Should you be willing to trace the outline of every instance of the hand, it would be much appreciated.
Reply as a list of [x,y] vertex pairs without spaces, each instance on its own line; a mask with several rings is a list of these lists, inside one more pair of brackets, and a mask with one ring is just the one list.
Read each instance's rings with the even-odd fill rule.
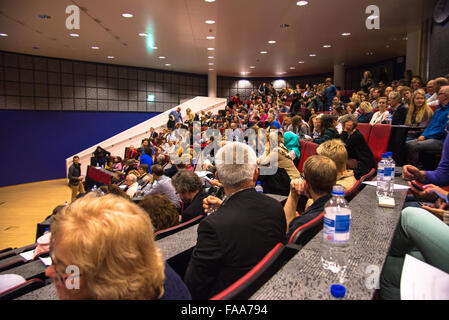
[[417,189],[414,187],[413,186],[411,182],[407,182],[410,187],[410,189],[416,198],[419,200],[427,202],[434,202],[439,198],[433,194],[430,194],[424,190],[425,191],[421,191]]
[[430,212],[436,216],[443,219],[445,210],[436,208],[434,208],[426,206],[422,206],[422,208]]
[[429,194],[434,194],[438,195],[441,199],[446,200],[449,193],[448,191],[446,191],[439,187],[432,184],[427,185],[423,186],[424,191]]
[[223,203],[223,201],[216,197],[213,196],[209,196],[203,200],[203,204],[204,212],[207,214],[211,213],[216,210],[217,210],[219,206]]
[[421,136],[416,140],[420,141],[424,141],[426,138],[423,136]]
[[81,176],[77,178],[80,182],[81,181],[85,178],[82,176]]
[[403,173],[402,177],[403,179],[408,181],[413,180],[423,181],[425,177],[425,173],[424,171],[420,171],[419,169],[411,165],[405,165],[403,168]]
[[291,181],[290,192],[290,193],[292,196],[293,197],[298,198],[303,195],[306,195],[305,187],[303,179],[295,179]]

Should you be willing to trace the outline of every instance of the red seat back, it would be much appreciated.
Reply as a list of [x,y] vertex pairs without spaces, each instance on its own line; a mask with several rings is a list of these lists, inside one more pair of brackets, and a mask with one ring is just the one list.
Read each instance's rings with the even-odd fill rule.
[[312,142],[307,142],[303,148],[303,142],[305,141],[300,140],[301,152],[301,158],[298,167],[298,171],[301,172],[303,171],[303,166],[305,162],[308,158],[309,157],[316,154],[316,149],[318,148],[318,144],[316,144]]
[[377,124],[372,127],[371,132],[369,138],[368,144],[374,156],[376,164],[381,160],[382,154],[386,152],[388,145],[392,126],[387,124]]
[[279,113],[278,115],[280,124],[282,125],[283,123],[284,117],[288,115],[287,113]]
[[370,141],[369,140],[370,133],[372,128],[371,128],[372,126],[368,123],[359,123],[357,127],[357,128],[363,136],[364,137],[366,142]]

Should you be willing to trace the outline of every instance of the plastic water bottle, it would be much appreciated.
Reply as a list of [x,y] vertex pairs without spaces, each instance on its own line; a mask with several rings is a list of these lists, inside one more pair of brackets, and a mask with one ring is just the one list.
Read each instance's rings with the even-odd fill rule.
[[95,184],[91,190],[91,192],[92,192],[96,193],[97,191],[97,187]]
[[395,168],[396,164],[393,158],[393,153],[391,152],[387,152],[388,156],[388,160],[390,164],[391,170],[392,170],[391,175],[392,179],[392,183],[394,183],[395,175]]
[[344,187],[337,185],[333,187],[331,200],[326,204],[325,208],[323,240],[322,257],[321,257],[323,268],[330,271],[336,275],[340,283],[344,283],[345,273],[348,263],[348,250],[350,243],[351,210],[349,207],[347,202],[344,197]]
[[136,196],[140,196],[142,192],[142,189],[140,185],[139,184],[137,191]]
[[378,163],[377,180],[377,187],[376,192],[378,197],[392,197],[392,189],[391,191],[392,186],[391,182],[392,178],[392,170],[390,161],[388,159],[388,153],[384,153],[382,156],[382,160]]
[[262,193],[263,193],[263,188],[260,181],[257,181],[256,187],[255,188],[257,192]]

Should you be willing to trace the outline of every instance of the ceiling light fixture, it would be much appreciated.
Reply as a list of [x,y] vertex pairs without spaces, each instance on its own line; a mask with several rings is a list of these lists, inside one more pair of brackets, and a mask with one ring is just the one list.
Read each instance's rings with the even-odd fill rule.
[[205,2],[211,3],[217,1],[215,0],[205,0]]
[[323,45],[323,48],[331,48],[331,45]]
[[262,51],[259,53],[263,54],[267,54],[269,52],[265,51]]
[[277,42],[273,40],[271,40],[267,42],[270,44],[274,44]]
[[109,56],[106,58],[110,59],[114,59],[114,56]]
[[297,62],[300,64],[304,64],[306,62],[302,61]]
[[0,36],[2,37],[6,37],[9,35],[5,33],[0,33]]
[[318,55],[314,54],[309,54],[310,57],[316,57]]
[[209,40],[213,40],[216,38],[213,36],[207,36],[206,38]]
[[210,51],[214,51],[216,49],[214,48],[209,48],[206,50]]
[[155,46],[154,46],[150,48],[153,48],[151,49],[157,50],[159,48]]
[[207,69],[210,71],[214,71],[214,69],[212,68]]
[[294,70],[296,68],[294,67],[290,67],[290,70]]
[[75,33],[68,34],[72,37],[79,37],[79,34]]
[[304,6],[308,4],[308,1],[298,1],[296,4],[299,6]]
[[214,59],[214,57],[212,56],[208,56],[208,59]]
[[205,23],[208,24],[215,24],[215,21],[213,20],[206,20]]
[[255,68],[255,66],[251,66],[248,68],[253,69]]
[[165,66],[171,66],[171,64],[165,64]]
[[209,67],[210,66],[214,65],[214,63],[208,63]]
[[126,18],[132,18],[133,16],[133,14],[129,13],[123,13],[122,16]]
[[351,34],[352,33],[344,32],[346,33],[342,33],[342,36],[350,36]]
[[144,37],[149,36],[145,33],[139,33],[138,35],[142,37]]
[[159,59],[166,59],[166,57],[164,56],[159,56]]
[[95,50],[99,50],[100,48],[97,46],[92,46],[91,48]]

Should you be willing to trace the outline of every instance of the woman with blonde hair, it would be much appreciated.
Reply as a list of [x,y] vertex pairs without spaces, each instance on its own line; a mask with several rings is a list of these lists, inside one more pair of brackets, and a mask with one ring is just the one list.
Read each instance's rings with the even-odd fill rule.
[[292,132],[297,135],[299,139],[305,140],[307,135],[308,137],[310,133],[309,131],[309,127],[304,123],[302,117],[299,115],[297,115],[292,118],[291,129]]
[[113,195],[108,195],[101,197],[89,194],[67,206],[56,216],[51,226],[50,255],[53,263],[46,271],[46,275],[53,279],[59,299],[78,300],[142,300],[165,299],[191,299],[190,293],[178,275],[164,261],[160,251],[156,246],[153,236],[153,227],[149,216],[141,208],[129,201]]
[[373,112],[373,108],[369,102],[365,101],[361,103],[358,109],[358,113],[361,115],[358,118],[358,122],[361,123],[370,123],[374,113]]
[[410,101],[410,106],[407,115],[405,123],[407,126],[418,127],[427,127],[429,124],[433,116],[433,110],[428,106],[426,97],[424,89],[419,89],[414,92]]

